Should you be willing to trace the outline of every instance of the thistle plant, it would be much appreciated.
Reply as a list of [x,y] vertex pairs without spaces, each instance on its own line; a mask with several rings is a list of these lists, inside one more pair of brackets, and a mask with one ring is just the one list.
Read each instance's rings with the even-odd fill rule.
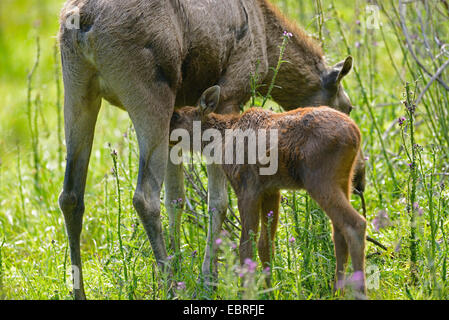
[[[417,152],[419,151],[419,147],[415,141],[415,118],[416,106],[414,103],[414,92],[411,91],[409,83],[406,83],[405,90],[405,100],[403,101],[405,108],[406,118],[400,117],[399,122],[401,125],[401,134],[403,145],[408,161],[408,168],[409,172],[407,184],[407,212],[409,216],[410,222],[409,249],[410,247],[410,271],[411,279],[413,284],[417,284],[417,238],[416,234],[417,230],[416,225],[416,215],[418,207],[416,205],[418,174],[417,168],[418,162]],[[405,132],[406,126],[408,131],[407,136]]]

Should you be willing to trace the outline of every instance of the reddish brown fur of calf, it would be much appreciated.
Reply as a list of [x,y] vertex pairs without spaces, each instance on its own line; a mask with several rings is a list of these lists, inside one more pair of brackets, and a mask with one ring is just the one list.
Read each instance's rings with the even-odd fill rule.
[[[327,214],[332,222],[337,264],[335,290],[343,283],[346,264],[350,253],[354,270],[364,275],[359,288],[361,293],[365,294],[364,262],[365,230],[366,220],[350,205],[351,184],[356,158],[360,148],[361,135],[357,126],[346,114],[327,107],[302,108],[283,113],[276,113],[260,108],[252,108],[240,115],[222,115],[211,113],[204,116],[204,108],[185,107],[175,112],[171,122],[171,129],[185,128],[192,134],[193,121],[202,121],[202,130],[213,128],[221,131],[223,138],[226,129],[256,130],[261,129],[278,129],[278,171],[273,175],[260,175],[259,170],[263,166],[259,164],[223,164],[223,168],[237,195],[242,224],[242,231],[240,243],[240,256],[241,262],[253,257],[251,238],[251,233],[258,234],[260,221],[262,230],[258,243],[258,252],[264,267],[269,266],[272,253],[269,243],[273,243],[279,214],[280,189],[305,189]],[[273,219],[268,230],[268,212],[273,211]]]

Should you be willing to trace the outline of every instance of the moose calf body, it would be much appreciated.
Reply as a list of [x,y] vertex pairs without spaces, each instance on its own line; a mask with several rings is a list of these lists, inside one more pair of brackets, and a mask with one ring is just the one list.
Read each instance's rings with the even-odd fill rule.
[[[252,108],[241,115],[222,115],[211,113],[218,104],[219,87],[215,86],[207,90],[201,99],[200,108],[186,107],[174,112],[171,122],[171,129],[185,129],[192,135],[193,121],[202,121],[201,130],[216,129],[220,131],[223,138],[228,130],[277,130],[278,134],[277,146],[269,145],[270,153],[276,146],[278,151],[278,171],[272,175],[260,175],[260,169],[264,166],[259,163],[253,164],[222,164],[223,169],[237,196],[242,225],[240,244],[240,259],[242,263],[247,258],[252,258],[251,232],[257,235],[259,228],[259,219],[261,223],[261,231],[258,243],[258,253],[264,267],[269,266],[271,250],[269,243],[273,243],[278,221],[280,198],[280,189],[305,189],[332,220],[336,259],[336,282],[342,284],[346,264],[350,253],[354,271],[363,274],[360,284],[361,292],[365,294],[364,265],[365,231],[366,221],[350,204],[351,182],[352,175],[360,145],[360,132],[357,126],[347,115],[327,107],[297,109],[289,112],[276,113],[260,108]],[[228,146],[223,143],[223,156]],[[268,222],[269,216],[272,212],[272,221]]]

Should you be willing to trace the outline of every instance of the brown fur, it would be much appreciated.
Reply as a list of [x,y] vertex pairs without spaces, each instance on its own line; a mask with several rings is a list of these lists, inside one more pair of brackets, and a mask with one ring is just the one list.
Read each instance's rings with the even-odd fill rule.
[[[269,241],[273,244],[279,213],[280,189],[305,189],[327,214],[333,223],[335,251],[337,260],[336,281],[342,281],[349,251],[351,255],[354,271],[364,272],[365,219],[354,210],[349,201],[352,175],[361,140],[360,132],[356,124],[345,114],[327,107],[302,108],[279,114],[259,108],[252,108],[240,115],[221,115],[210,113],[214,109],[213,92],[218,89],[211,88],[205,92],[206,97],[200,101],[208,101],[207,105],[203,104],[198,108],[188,107],[175,111],[171,121],[171,129],[186,129],[193,138],[193,121],[202,121],[202,130],[215,129],[220,130],[223,138],[227,129],[241,130],[278,129],[278,149],[279,169],[275,175],[260,175],[259,170],[263,166],[259,163],[253,164],[222,164],[223,169],[228,179],[236,192],[242,224],[242,232],[240,242],[240,262],[253,257],[250,233],[258,234],[260,220],[262,229],[258,244],[259,256],[264,266],[268,266],[270,254]],[[267,215],[272,210],[274,214],[270,232],[267,229]],[[364,277],[361,292],[365,294]],[[225,146],[223,142],[223,158]]]
[[[64,110],[67,151],[67,163],[63,189],[59,201],[65,219],[70,247],[72,265],[79,270],[80,287],[73,290],[77,299],[85,298],[81,265],[80,240],[84,210],[84,191],[95,126],[102,99],[127,111],[135,127],[140,150],[139,173],[134,200],[134,206],[142,221],[151,243],[158,265],[163,267],[168,260],[160,220],[160,194],[167,164],[169,121],[174,108],[196,104],[203,90],[218,83],[222,88],[218,113],[238,112],[238,107],[250,98],[250,76],[259,72],[263,92],[272,79],[270,68],[276,64],[284,29],[294,33],[283,58],[290,62],[282,65],[276,85],[282,87],[272,92],[272,98],[287,109],[305,106],[327,105],[347,113],[353,108],[341,85],[341,78],[350,72],[352,57],[332,67],[328,67],[319,47],[299,29],[290,23],[266,0],[194,0],[67,0],[60,16],[61,25],[59,34],[65,94]],[[219,217],[213,222],[214,230],[220,230],[226,208],[225,177],[218,171],[210,174],[210,205],[217,208]],[[183,197],[182,174],[179,165],[167,179],[167,201]],[[66,22],[73,14],[73,7],[79,8],[80,29],[67,28]],[[171,222],[179,220],[179,210],[174,214],[168,207]],[[177,227],[170,227],[170,238],[179,230],[179,222]],[[209,269],[207,263],[202,266],[205,275]]]

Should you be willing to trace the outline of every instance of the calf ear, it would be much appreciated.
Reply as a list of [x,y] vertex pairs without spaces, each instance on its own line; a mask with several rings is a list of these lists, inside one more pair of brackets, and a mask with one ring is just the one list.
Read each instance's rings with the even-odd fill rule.
[[351,71],[353,63],[353,59],[352,56],[348,56],[346,59],[338,63],[332,67],[329,73],[326,78],[325,82],[326,86],[331,86],[338,85],[345,76]]
[[203,116],[215,111],[218,106],[220,97],[221,90],[220,86],[214,86],[212,87],[207,89],[202,95],[200,99],[199,106],[202,112]]

